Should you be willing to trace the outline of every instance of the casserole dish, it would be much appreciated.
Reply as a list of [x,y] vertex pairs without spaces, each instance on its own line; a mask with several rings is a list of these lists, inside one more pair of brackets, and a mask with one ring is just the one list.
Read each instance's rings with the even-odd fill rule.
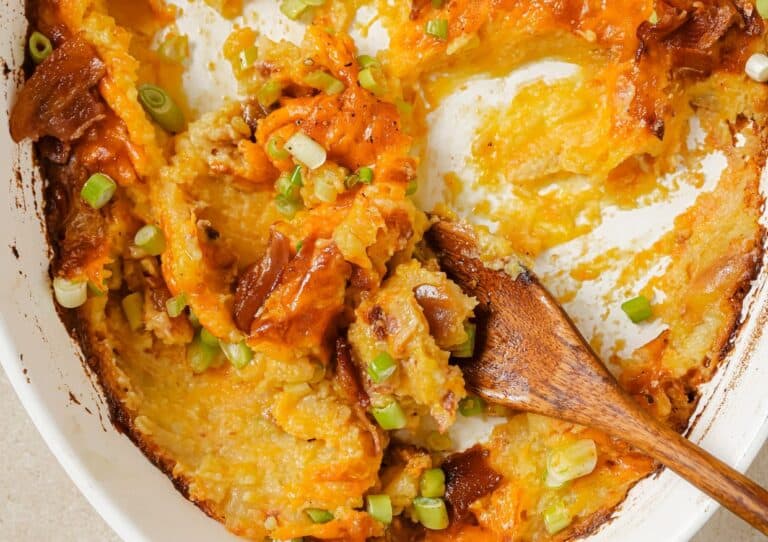
[[[16,264],[5,268],[7,293],[3,298],[3,317],[6,336],[4,362],[9,364],[9,373],[24,402],[52,448],[86,494],[126,539],[162,539],[182,536],[191,540],[226,536],[201,516],[193,520],[185,514],[196,514],[148,464],[139,465],[140,455],[109,428],[97,389],[90,393],[73,349],[51,305],[47,276],[48,255],[40,228],[40,181],[32,169],[29,149],[13,147],[6,133],[2,142],[4,156],[7,152],[6,167],[19,169],[8,173],[9,182],[7,244]],[[722,447],[713,451],[728,461],[749,461],[763,438],[764,402],[757,390],[761,390],[760,368],[748,363],[749,358],[760,359],[762,321],[762,281],[758,279],[728,364],[703,392],[702,408],[691,436]],[[632,493],[616,520],[596,533],[595,539],[613,539],[620,533],[622,538],[647,537],[649,524],[667,539],[683,539],[703,520],[710,506],[666,472],[656,480],[643,481]],[[21,6],[9,6],[2,14],[9,19],[5,27],[12,29],[2,54],[7,65],[4,110],[13,101],[22,55],[19,45],[25,32]],[[692,521],[680,521],[681,514]]]

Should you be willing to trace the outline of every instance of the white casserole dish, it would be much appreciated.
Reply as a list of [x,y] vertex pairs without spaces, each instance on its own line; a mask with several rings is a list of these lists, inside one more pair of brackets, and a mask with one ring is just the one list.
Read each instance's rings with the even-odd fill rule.
[[[0,360],[23,404],[49,447],[85,496],[121,537],[128,541],[164,541],[211,542],[237,539],[183,498],[164,475],[151,465],[130,441],[114,429],[108,419],[107,408],[92,374],[87,371],[78,348],[71,340],[54,309],[48,277],[48,250],[42,223],[42,182],[33,167],[30,144],[14,145],[7,130],[8,112],[22,78],[23,46],[26,29],[23,0],[0,0],[0,57],[3,78],[0,96],[0,175],[8,188],[0,191],[0,250],[5,251],[5,264],[0,267]],[[732,350],[715,379],[706,386],[689,437],[741,471],[749,465],[768,435],[768,367],[763,361],[768,355],[768,288],[765,268],[746,303],[745,318]],[[588,539],[598,541],[644,542],[655,539],[670,542],[688,540],[716,509],[716,504],[669,471],[638,483],[612,520]]]

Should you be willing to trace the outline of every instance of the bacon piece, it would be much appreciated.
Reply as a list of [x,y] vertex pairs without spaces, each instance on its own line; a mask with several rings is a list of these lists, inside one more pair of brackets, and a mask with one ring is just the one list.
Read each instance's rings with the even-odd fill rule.
[[502,476],[493,470],[486,462],[490,452],[481,446],[477,445],[465,451],[449,456],[441,466],[446,475],[446,489],[445,498],[451,506],[453,521],[462,521],[470,512],[470,505],[483,496],[491,493],[502,482]]
[[92,125],[105,117],[106,108],[99,98],[95,87],[106,72],[105,65],[98,57],[95,49],[80,36],[76,36],[59,47],[44,61],[39,65],[22,90],[10,117],[10,131],[15,142],[28,138],[37,140],[44,136],[52,136],[63,142],[70,142],[78,138]]
[[344,309],[346,284],[351,272],[351,266],[347,263],[335,244],[325,239],[318,240],[310,238],[305,240],[299,253],[287,264],[276,286],[253,321],[249,343],[255,348],[272,351],[273,355],[312,355],[327,362],[330,355],[336,333],[338,320]]
[[428,284],[422,284],[414,287],[414,294],[417,301],[421,307],[429,325],[430,332],[435,338],[439,344],[445,342],[445,338],[450,336],[453,327],[452,324],[456,319],[456,309],[452,299],[444,292],[434,285]]
[[255,316],[279,281],[285,267],[288,263],[290,258],[290,245],[287,237],[274,229],[271,233],[268,248],[261,260],[249,266],[243,274],[238,278],[233,307],[233,315],[236,324],[241,331],[249,332]]

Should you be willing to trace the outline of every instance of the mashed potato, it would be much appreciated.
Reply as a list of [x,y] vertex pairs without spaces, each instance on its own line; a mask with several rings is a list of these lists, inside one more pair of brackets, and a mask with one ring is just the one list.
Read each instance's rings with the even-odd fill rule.
[[[161,30],[174,22],[174,10],[156,1],[127,6],[90,0],[41,1],[31,10],[32,27],[52,39],[54,52],[37,66],[10,120],[13,136],[35,139],[48,185],[47,217],[59,303],[72,306],[82,344],[110,402],[114,420],[190,499],[236,534],[252,539],[529,540],[562,539],[589,532],[610,516],[632,485],[658,467],[624,443],[590,428],[483,403],[468,393],[455,358],[471,356],[477,330],[473,312],[476,302],[447,277],[421,239],[431,220],[412,197],[423,183],[428,114],[480,74],[503,76],[532,61],[553,57],[579,66],[577,73],[556,82],[532,81],[499,108],[486,112],[467,155],[478,177],[447,175],[442,214],[461,208],[468,190],[506,196],[507,205],[475,204],[470,215],[495,225],[495,235],[480,230],[488,264],[514,272],[552,249],[596,231],[607,205],[629,210],[668,199],[676,183],[702,188],[705,156],[717,155],[721,174],[651,247],[600,253],[577,266],[563,260],[558,271],[578,286],[613,268],[616,295],[626,299],[642,294],[653,301],[652,315],[663,331],[628,354],[596,333],[591,339],[626,390],[659,419],[683,431],[697,402],[697,385],[709,379],[727,350],[748,284],[757,271],[762,249],[758,184],[764,160],[766,89],[741,75],[747,56],[764,47],[763,20],[751,4],[738,2],[512,1],[471,0],[370,2],[391,42],[376,58],[360,55],[348,32],[359,2],[282,0],[282,10],[307,25],[301,45],[274,41],[243,25],[229,36],[223,50],[241,90],[213,112],[198,116],[187,104],[181,81],[191,37]],[[186,122],[174,131],[138,98],[144,84],[158,85]],[[455,437],[470,416],[495,421],[489,438],[467,450],[457,450]],[[88,195],[94,173],[110,177],[115,193],[97,205]],[[238,2],[209,3],[231,19],[243,8]],[[562,303],[579,292],[556,290]],[[668,264],[642,281],[660,260]],[[594,312],[615,300],[597,299]]]

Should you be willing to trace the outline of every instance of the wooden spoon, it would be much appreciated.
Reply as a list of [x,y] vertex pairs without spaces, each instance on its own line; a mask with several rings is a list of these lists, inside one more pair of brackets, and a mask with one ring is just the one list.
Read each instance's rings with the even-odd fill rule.
[[626,441],[677,473],[763,533],[768,535],[768,492],[747,478],[650,416],[622,391],[563,310],[532,273],[524,269],[515,279],[504,271],[488,269],[480,260],[475,237],[469,227],[441,220],[434,224],[425,237],[437,253],[443,270],[467,293],[477,298],[478,338],[475,356],[461,367],[469,390],[490,401],[596,428]]

